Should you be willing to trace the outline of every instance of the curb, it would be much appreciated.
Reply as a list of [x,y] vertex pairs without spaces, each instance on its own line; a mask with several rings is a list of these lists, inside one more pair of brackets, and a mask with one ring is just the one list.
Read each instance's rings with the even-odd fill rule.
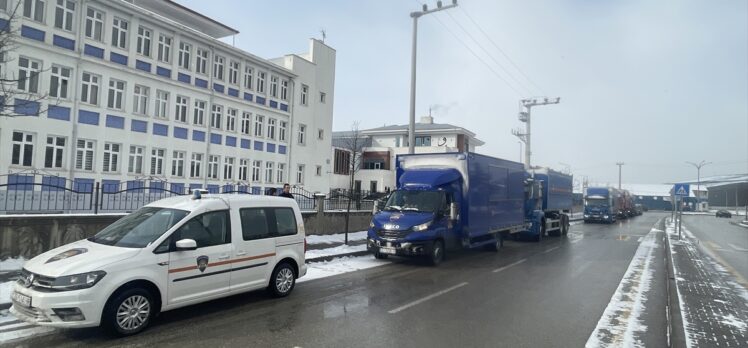
[[364,256],[371,253],[368,251],[358,251],[354,252],[339,254],[325,256],[307,259],[305,263],[308,264],[312,263],[330,261],[337,258],[345,257],[349,257]]
[[666,284],[668,308],[666,312],[669,320],[668,327],[669,331],[668,336],[668,342],[670,347],[686,347],[686,335],[681,314],[680,306],[673,262],[670,241],[670,237],[667,232],[667,222],[668,218],[664,218],[660,224],[665,235],[667,256],[666,261],[667,275]]

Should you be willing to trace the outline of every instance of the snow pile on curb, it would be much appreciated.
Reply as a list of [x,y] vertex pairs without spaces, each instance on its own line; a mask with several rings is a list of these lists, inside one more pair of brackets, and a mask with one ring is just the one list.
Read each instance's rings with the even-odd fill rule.
[[346,273],[385,265],[391,262],[387,260],[379,260],[370,255],[355,257],[345,257],[339,258],[329,261],[312,263],[307,265],[307,273],[304,277],[299,278],[297,282],[303,282],[342,274]]
[[18,258],[9,258],[5,260],[0,261],[0,273],[8,271],[11,271],[20,270],[26,261],[24,258],[20,257]]
[[305,256],[306,260],[310,259],[338,255],[351,253],[355,252],[366,251],[366,244],[352,246],[350,245],[340,245],[335,247],[322,249],[310,249],[306,251]]
[[[345,239],[345,233],[337,233],[339,234],[325,235],[307,235],[306,238],[308,244],[327,244],[344,243]],[[352,241],[365,240],[367,235],[367,231],[349,232],[349,242]]]

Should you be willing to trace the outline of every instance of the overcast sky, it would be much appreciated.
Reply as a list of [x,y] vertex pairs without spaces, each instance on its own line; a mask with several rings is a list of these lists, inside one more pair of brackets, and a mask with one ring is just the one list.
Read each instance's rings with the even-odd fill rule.
[[[748,172],[748,2],[741,0],[700,0],[553,1],[547,0],[497,1],[461,0],[458,8],[422,17],[419,23],[417,113],[424,116],[433,105],[435,122],[456,124],[472,131],[485,143],[477,152],[519,161],[519,144],[510,129],[525,126],[517,120],[519,98],[544,95],[561,97],[561,104],[533,108],[533,164],[564,168],[559,162],[568,163],[577,177],[585,175],[597,182],[617,182],[617,161],[625,162],[622,181],[630,183],[658,183],[695,178],[696,170],[683,162],[707,160],[715,163],[702,169],[702,176]],[[236,46],[266,58],[307,51],[309,37],[320,37],[320,28],[327,30],[326,43],[338,50],[333,130],[348,130],[355,120],[364,128],[408,123],[411,29],[410,13],[424,0],[330,1],[298,1],[178,0],[185,5],[237,29]],[[497,44],[512,61],[508,60],[493,44]]]

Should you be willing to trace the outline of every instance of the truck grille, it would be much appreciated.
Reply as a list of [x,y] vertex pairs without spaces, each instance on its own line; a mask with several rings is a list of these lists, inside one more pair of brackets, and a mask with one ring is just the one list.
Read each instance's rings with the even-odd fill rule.
[[378,237],[385,239],[400,239],[404,238],[408,235],[410,231],[406,230],[402,231],[388,230],[379,229],[377,232]]

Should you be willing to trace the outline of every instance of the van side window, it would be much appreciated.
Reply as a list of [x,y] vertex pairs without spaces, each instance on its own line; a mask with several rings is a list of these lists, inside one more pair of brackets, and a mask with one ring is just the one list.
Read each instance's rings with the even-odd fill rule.
[[175,242],[182,239],[191,239],[195,240],[198,248],[206,247],[223,244],[230,243],[230,223],[229,212],[227,211],[216,211],[203,214],[192,219],[179,228],[172,237],[171,240]]
[[277,235],[280,236],[295,235],[297,232],[297,228],[294,211],[290,208],[273,208],[276,222],[277,231]]
[[266,209],[262,208],[245,208],[240,210],[240,215],[242,230],[242,236],[245,241],[267,238],[271,237],[271,236]]

